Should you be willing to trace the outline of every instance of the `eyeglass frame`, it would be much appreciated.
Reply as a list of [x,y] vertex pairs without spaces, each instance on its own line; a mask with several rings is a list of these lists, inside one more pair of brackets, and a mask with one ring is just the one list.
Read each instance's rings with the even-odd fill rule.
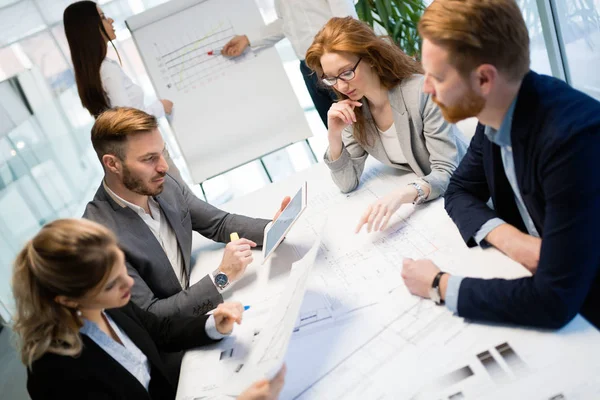
[[[362,57],[360,57],[356,64],[355,64],[353,68],[346,70],[342,72],[336,76],[331,78],[326,78],[324,73],[322,76],[321,80],[326,86],[331,87],[335,86],[338,82],[338,79],[343,81],[346,82],[350,81],[355,78],[355,72],[358,66],[362,59]],[[352,72],[352,77],[348,79],[341,78],[341,75],[349,72]],[[333,84],[329,84],[326,80],[329,79],[329,80],[334,79],[336,80]]]

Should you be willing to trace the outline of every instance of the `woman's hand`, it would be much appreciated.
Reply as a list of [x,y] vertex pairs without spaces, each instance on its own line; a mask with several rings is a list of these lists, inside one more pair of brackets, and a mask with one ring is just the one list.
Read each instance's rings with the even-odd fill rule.
[[276,400],[279,396],[284,384],[286,371],[285,363],[277,375],[270,381],[266,380],[266,379],[256,382],[240,395],[236,400]]
[[231,333],[233,329],[234,323],[241,324],[242,316],[244,309],[241,303],[237,302],[226,302],[218,305],[214,311],[213,316],[215,320],[215,325],[218,332],[224,335]]
[[353,123],[356,122],[356,116],[354,112],[354,107],[361,107],[362,103],[348,99],[346,99],[332,104],[328,112],[328,133],[330,137],[332,136],[339,137],[344,128]]
[[407,185],[390,193],[384,197],[371,204],[366,210],[360,219],[355,232],[357,234],[366,223],[367,225],[367,232],[375,231],[375,232],[385,230],[392,215],[399,209],[402,204],[412,203],[417,198],[418,194],[417,190],[412,186]]
[[166,114],[171,114],[172,112],[173,106],[173,102],[169,101],[171,100],[161,99],[160,102],[162,103],[164,110]]
[[356,116],[354,110],[355,107],[361,107],[362,103],[348,99],[333,103],[328,112],[328,129],[329,151],[331,161],[334,161],[340,157],[342,148],[341,132],[348,126],[356,122]]

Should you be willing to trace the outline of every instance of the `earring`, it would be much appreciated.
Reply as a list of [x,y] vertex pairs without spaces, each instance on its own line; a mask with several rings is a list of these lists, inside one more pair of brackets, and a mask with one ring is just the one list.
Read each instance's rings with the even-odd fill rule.
[[82,313],[78,308],[76,311],[76,315],[79,317],[82,317]]

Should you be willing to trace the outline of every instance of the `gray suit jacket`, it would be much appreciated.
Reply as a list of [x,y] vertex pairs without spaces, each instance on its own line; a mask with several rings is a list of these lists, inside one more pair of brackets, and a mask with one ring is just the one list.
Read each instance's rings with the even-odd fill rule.
[[[83,217],[97,222],[109,228],[117,235],[120,247],[125,252],[127,271],[135,282],[131,292],[133,301],[142,308],[160,316],[190,316],[203,314],[212,309],[223,300],[209,276],[183,290],[164,251],[154,235],[144,221],[131,209],[117,204],[101,184],[94,198],[87,206]],[[184,262],[186,277],[189,282],[191,266],[192,229],[206,237],[218,242],[228,242],[230,233],[234,232],[261,245],[263,240],[263,231],[269,220],[257,219],[227,213],[197,198],[186,185],[181,184],[167,174],[162,194],[154,197],[175,232]]]
[[343,147],[341,156],[335,161],[330,160],[328,148],[323,159],[331,171],[332,178],[343,193],[350,192],[358,186],[365,162],[369,154],[385,164],[400,169],[411,170],[432,188],[428,200],[432,200],[443,194],[447,188],[450,177],[467,151],[468,142],[459,129],[445,121],[438,106],[431,100],[430,96],[422,91],[424,76],[415,75],[389,91],[388,95],[393,112],[395,125],[401,147],[408,164],[394,164],[389,158],[385,150],[366,101],[363,102],[362,110],[365,116],[365,126],[371,141],[371,146],[363,147],[354,139],[352,126],[347,127],[342,134]]

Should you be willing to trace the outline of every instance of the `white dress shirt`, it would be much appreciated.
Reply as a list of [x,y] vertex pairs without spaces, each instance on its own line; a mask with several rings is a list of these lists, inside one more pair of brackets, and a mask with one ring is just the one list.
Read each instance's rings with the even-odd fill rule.
[[285,37],[289,39],[298,59],[304,60],[307,51],[313,41],[315,36],[331,17],[344,17],[351,16],[358,19],[353,0],[275,0],[275,9],[278,19],[264,27],[260,34],[254,36],[248,35],[251,47],[256,48],[274,45]]
[[144,103],[144,94],[142,88],[134,83],[124,72],[119,64],[115,61],[105,57],[100,67],[100,75],[103,88],[108,98],[110,107],[130,107],[142,110],[158,118],[165,116],[164,108],[161,102],[157,100],[146,106]]
[[[175,274],[183,289],[187,288],[189,283],[186,276],[183,258],[178,243],[177,238],[174,231],[166,219],[158,203],[150,195],[148,198],[150,214],[146,213],[144,209],[123,199],[111,190],[103,180],[104,188],[114,201],[122,207],[128,207],[137,213],[142,219],[153,233],[169,260]],[[207,334],[211,339],[218,340],[228,335],[220,334],[216,328],[216,322],[212,314],[207,320],[205,328]]]
[[382,143],[385,151],[388,157],[393,163],[400,164],[407,164],[407,161],[404,155],[398,138],[398,134],[394,122],[389,129],[384,132],[377,128]]
[[107,192],[119,205],[128,207],[137,213],[140,218],[144,221],[156,238],[169,260],[175,274],[183,289],[187,288],[187,277],[184,271],[184,262],[175,233],[162,211],[159,204],[151,197],[147,197],[150,211],[150,215],[142,208],[121,198],[115,193],[103,182],[104,187]]

